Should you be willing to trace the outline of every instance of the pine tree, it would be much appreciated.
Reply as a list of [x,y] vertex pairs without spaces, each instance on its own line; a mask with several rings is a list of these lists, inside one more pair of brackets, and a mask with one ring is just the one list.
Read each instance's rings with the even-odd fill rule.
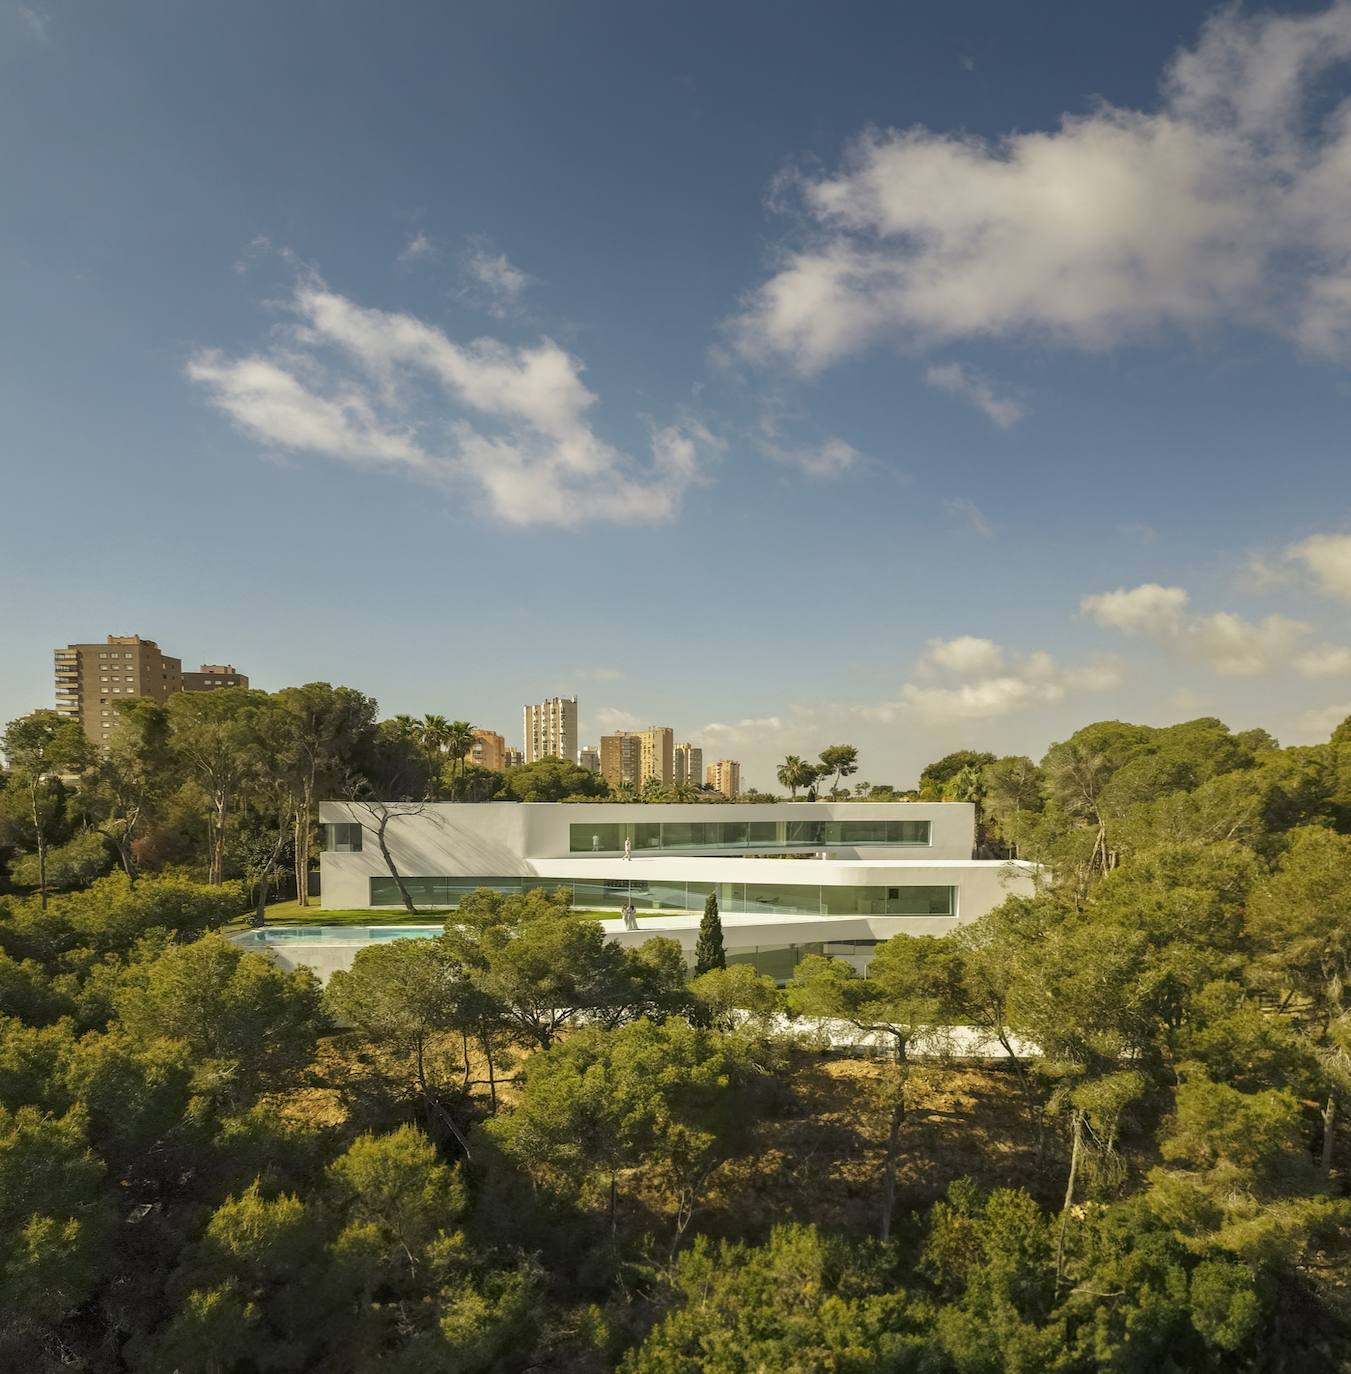
[[723,936],[716,893],[711,891],[706,900],[695,952],[695,975],[701,975],[715,969],[726,969],[726,963]]

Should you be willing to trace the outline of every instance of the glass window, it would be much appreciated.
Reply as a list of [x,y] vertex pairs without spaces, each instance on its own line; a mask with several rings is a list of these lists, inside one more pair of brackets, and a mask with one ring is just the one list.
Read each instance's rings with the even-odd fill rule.
[[573,884],[575,894],[574,903],[578,910],[621,910],[629,899],[629,882],[624,879],[605,880],[578,880]]
[[821,890],[823,910],[830,915],[882,915],[887,913],[887,889],[880,887],[843,887],[823,886]]
[[779,823],[772,821],[757,821],[747,823],[747,844],[751,846],[763,845],[768,846],[780,844]]
[[723,822],[720,827],[721,831],[721,847],[746,847],[748,834],[748,825],[744,822]]
[[325,849],[329,852],[362,852],[362,826],[358,823],[334,823],[325,826]]
[[887,894],[887,915],[950,916],[954,913],[954,890],[951,886],[937,887],[915,887],[889,888]]
[[662,847],[667,849],[699,847],[707,843],[706,832],[710,827],[702,823],[667,822],[662,825]]
[[918,821],[886,821],[887,843],[930,845],[931,822],[924,820]]
[[813,820],[787,821],[786,841],[790,846],[799,845],[816,846],[824,843],[826,834],[826,822]]
[[756,884],[747,883],[745,887],[745,912],[753,914],[819,914],[821,909],[820,890],[816,885]]
[[[688,882],[686,886],[688,909],[702,913],[707,897],[718,890],[718,884],[699,882]],[[722,898],[719,894],[719,907],[722,908]]]
[[624,848],[625,828],[623,824],[594,822],[570,825],[570,852],[578,853],[593,852],[619,852]]
[[[404,886],[415,905],[426,908],[444,908],[457,906],[463,898],[480,889],[486,889],[509,894],[520,893],[523,888],[522,879],[515,877],[478,877],[404,876],[403,881]],[[392,876],[371,876],[370,881],[370,905],[375,906],[401,906],[402,901],[397,884]]]
[[658,849],[662,847],[662,827],[660,823],[652,822],[639,822],[634,825],[634,849]]

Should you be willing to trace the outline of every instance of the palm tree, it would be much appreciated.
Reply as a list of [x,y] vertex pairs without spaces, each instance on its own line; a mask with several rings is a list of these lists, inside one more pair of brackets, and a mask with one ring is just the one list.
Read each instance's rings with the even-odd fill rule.
[[814,775],[814,769],[798,756],[791,755],[786,757],[783,763],[777,770],[777,779],[780,785],[790,789],[792,800],[796,800],[797,788],[809,784]]
[[451,723],[444,716],[435,714],[426,714],[419,724],[419,734],[424,747],[434,754],[439,754],[444,751]]
[[463,777],[466,760],[476,741],[472,725],[468,721],[458,720],[449,723],[445,736],[445,747],[450,759],[452,774],[452,798],[458,800],[459,782]]

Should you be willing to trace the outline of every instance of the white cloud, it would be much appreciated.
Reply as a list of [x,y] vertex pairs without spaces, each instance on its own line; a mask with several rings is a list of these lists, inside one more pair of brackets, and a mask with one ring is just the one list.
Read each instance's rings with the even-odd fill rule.
[[1309,632],[1309,625],[1275,613],[1255,622],[1225,611],[1199,617],[1186,613],[1190,598],[1184,589],[1151,583],[1132,588],[1082,597],[1079,608],[1098,623],[1131,635],[1141,635],[1199,660],[1219,675],[1246,677],[1270,673],[1287,665],[1300,640]]
[[1343,599],[1351,600],[1351,534],[1319,533],[1291,546],[1287,551],[1287,557],[1301,564],[1324,593]]
[[661,521],[673,517],[687,488],[700,479],[704,459],[720,448],[719,441],[695,423],[653,429],[648,460],[642,463],[599,438],[586,417],[597,397],[581,382],[582,363],[547,337],[522,347],[482,338],[463,345],[415,316],[366,308],[331,290],[314,275],[305,275],[287,303],[288,319],[272,349],[234,359],[217,350],[201,350],[189,360],[185,372],[243,432],[264,443],[376,468],[401,468],[435,481],[468,484],[495,517],[512,524],[573,526],[592,520]]
[[616,707],[605,706],[598,709],[595,714],[596,722],[602,731],[608,733],[623,730],[633,730],[639,728],[641,724],[640,719],[632,713]]
[[482,240],[472,241],[461,257],[461,272],[466,288],[464,294],[497,318],[505,318],[517,312],[525,292],[534,280],[530,275],[513,264],[506,255]]
[[1129,633],[1161,634],[1174,632],[1191,598],[1183,588],[1148,583],[1129,590],[1123,589],[1082,598],[1080,608],[1099,623]]
[[1326,740],[1331,734],[1333,730],[1351,715],[1351,702],[1343,704],[1311,709],[1302,713],[1297,720],[1298,729],[1303,737],[1315,740]]
[[974,501],[966,497],[954,497],[943,500],[943,507],[946,513],[965,522],[978,535],[983,538],[992,537],[993,530],[987,518]]
[[760,443],[761,450],[775,461],[796,467],[809,477],[818,478],[837,477],[856,465],[861,456],[857,450],[841,439],[832,437],[818,444],[801,446],[785,446],[768,439]]
[[1307,624],[1279,615],[1270,615],[1255,623],[1230,613],[1216,613],[1209,616],[1196,618],[1186,626],[1185,644],[1195,655],[1204,661],[1218,674],[1226,676],[1258,676],[1278,670],[1287,664],[1298,642],[1310,630]]
[[700,733],[705,737],[722,744],[743,743],[779,734],[784,728],[784,721],[778,715],[764,718],[745,718],[733,723],[713,722],[705,725]]
[[438,257],[439,253],[432,239],[424,231],[418,231],[409,240],[396,259],[396,264],[409,265]]
[[938,638],[930,639],[920,660],[920,667],[924,670],[942,669],[960,676],[991,675],[999,673],[1004,668],[1004,650],[992,640],[966,635],[946,640]]
[[1338,0],[1320,13],[1246,17],[1236,7],[1222,10],[1164,72],[1160,101],[1152,112],[1100,103],[1084,114],[1065,114],[1055,129],[1014,133],[992,140],[916,127],[863,133],[835,171],[786,178],[801,214],[801,239],[782,250],[772,276],[749,296],[729,328],[743,356],[784,358],[806,375],[887,337],[913,348],[1032,332],[1078,347],[1103,348],[1162,329],[1189,331],[1228,320],[1275,329],[1317,354],[1343,355],[1351,337],[1351,107],[1317,105],[1320,78],[1351,57],[1351,0]]
[[985,414],[988,419],[1001,428],[1008,428],[1026,416],[1026,408],[1013,398],[1000,395],[986,377],[959,363],[930,366],[925,375],[926,383],[967,401]]
[[[1038,706],[1059,704],[1072,692],[1109,690],[1121,683],[1121,670],[1114,660],[1064,667],[1046,652],[1014,653],[988,639],[961,635],[952,639],[931,639],[917,662],[918,675],[928,681],[903,683],[896,700],[863,709],[863,717],[886,722],[909,713],[928,723],[999,718]],[[947,682],[932,682],[934,677],[947,677]]]
[[1294,669],[1303,676],[1314,679],[1351,675],[1351,648],[1344,646],[1323,645],[1297,656],[1293,661]]

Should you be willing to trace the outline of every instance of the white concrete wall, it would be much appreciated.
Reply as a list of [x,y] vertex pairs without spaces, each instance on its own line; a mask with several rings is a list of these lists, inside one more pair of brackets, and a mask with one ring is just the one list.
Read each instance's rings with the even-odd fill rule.
[[[401,874],[430,877],[515,876],[566,876],[551,861],[583,862],[582,856],[570,856],[569,828],[572,824],[669,821],[862,820],[929,820],[932,840],[927,847],[831,847],[832,858],[885,861],[970,861],[974,834],[974,809],[969,803],[794,803],[716,806],[705,804],[648,805],[519,803],[454,804],[433,802],[422,806],[391,804],[391,810],[404,813],[388,826],[387,842]],[[322,823],[360,822],[367,828],[360,854],[324,853],[321,857],[322,904],[331,909],[361,908],[369,904],[369,877],[388,875],[372,831],[375,817],[358,803],[322,802],[319,815]],[[822,878],[767,876],[726,876],[725,881],[824,882]],[[789,864],[796,870],[806,861],[729,859],[696,859],[701,865],[727,862]],[[845,883],[897,882],[897,878],[842,877]],[[633,863],[672,862],[671,856],[636,856]],[[618,876],[612,869],[593,871],[589,876]],[[905,880],[917,883],[950,881],[915,877]],[[705,880],[721,880],[709,870]],[[586,859],[590,863],[613,862],[602,859]],[[664,876],[648,868],[649,877]]]

